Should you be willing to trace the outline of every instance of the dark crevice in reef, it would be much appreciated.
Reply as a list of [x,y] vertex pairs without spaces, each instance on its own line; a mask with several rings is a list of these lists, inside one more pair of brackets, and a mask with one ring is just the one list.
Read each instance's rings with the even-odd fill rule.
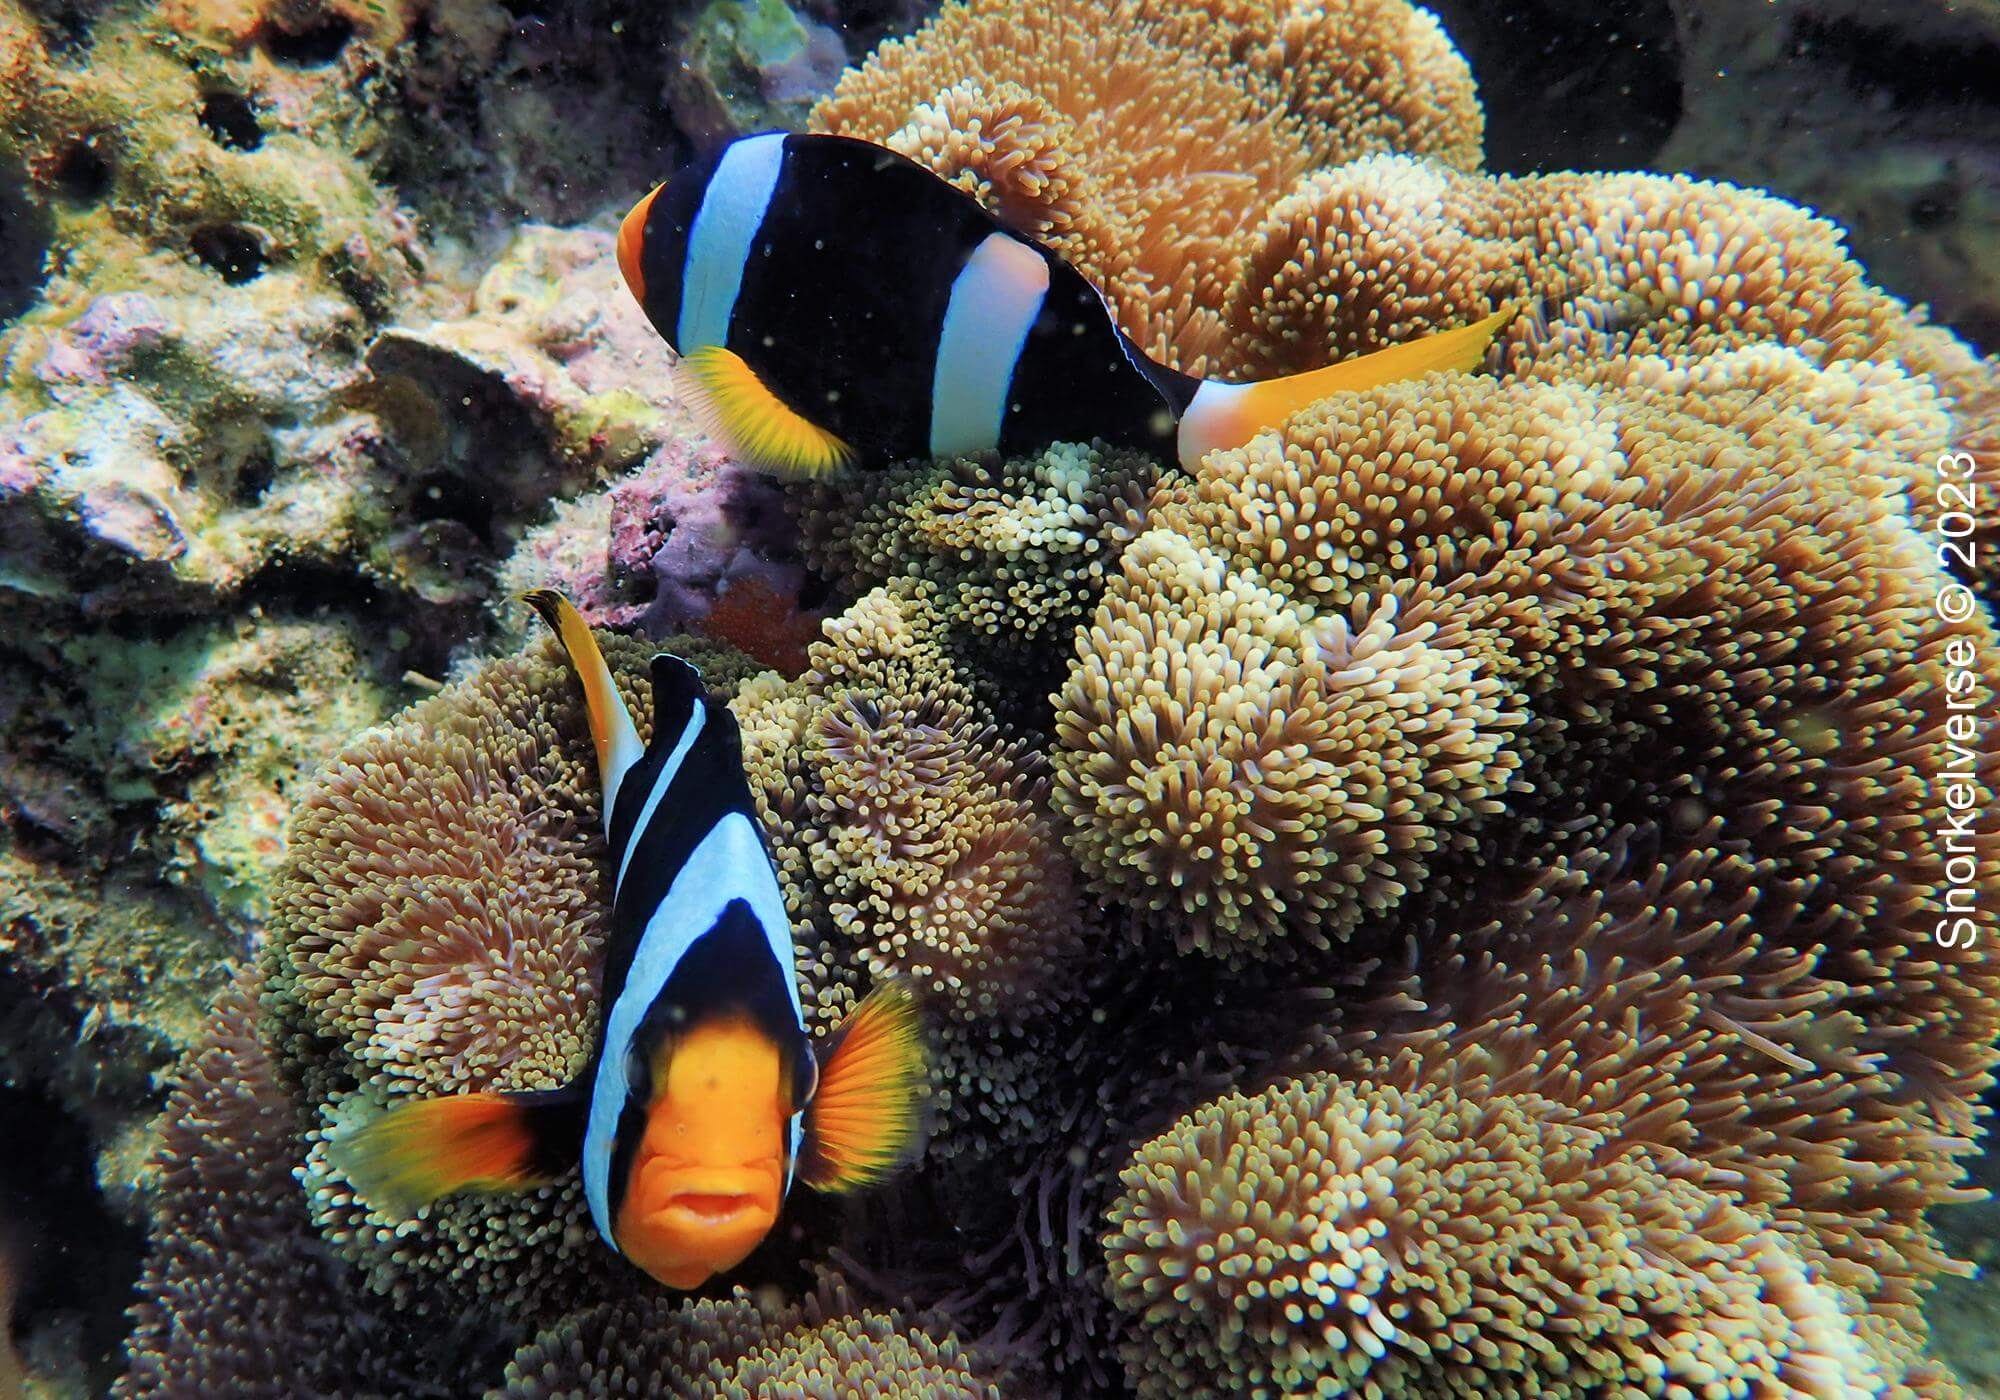
[[1513,175],[1562,169],[1621,170],[1647,168],[1680,120],[1682,56],[1672,10],[1665,0],[1616,0],[1596,6],[1572,0],[1530,0],[1497,6],[1473,0],[1425,0],[1469,61],[1486,114],[1486,168]]
[[253,103],[245,95],[229,90],[217,90],[205,94],[197,117],[215,143],[229,149],[241,151],[256,150],[263,144],[264,134]]
[[1849,84],[1861,94],[1886,96],[1898,109],[1932,108],[1948,105],[2000,108],[2000,86],[1993,81],[2000,72],[2000,44],[1970,40],[1958,45],[1936,43],[1916,44],[1896,28],[1872,25],[1863,20],[1806,16],[1796,19],[1789,29],[1789,51],[1800,60],[1831,59],[1847,73]]
[[92,26],[99,11],[106,7],[102,0],[29,0],[25,7],[35,18],[40,27],[42,37],[52,53],[65,58],[79,57],[88,46]]
[[277,468],[273,449],[268,442],[260,442],[236,466],[231,492],[231,497],[235,504],[247,508],[257,505],[274,482]]
[[449,523],[462,526],[484,543],[494,545],[499,542],[495,529],[498,504],[490,491],[457,470],[437,469],[420,476],[411,487],[409,513],[419,520],[436,523]]
[[274,60],[295,67],[325,66],[338,59],[354,35],[354,24],[343,16],[333,15],[305,28],[294,30],[268,27],[263,36],[264,47]]
[[354,619],[365,633],[373,636],[370,659],[378,682],[392,687],[407,670],[438,677],[449,671],[453,652],[482,627],[480,598],[438,604],[385,587],[353,572],[350,566],[305,558],[274,560],[246,583],[244,593],[256,599],[267,617],[324,619],[337,616]]
[[79,1335],[91,1393],[102,1394],[119,1371],[125,1311],[133,1301],[144,1242],[142,1230],[113,1216],[96,1188],[92,1146],[85,1128],[46,1098],[17,1088],[0,1087],[0,1122],[7,1123],[8,1149],[0,1155],[0,1264],[13,1284],[11,1331],[15,1349],[34,1363],[37,1334],[51,1333],[51,1351],[68,1351],[67,1338]]
[[0,165],[0,326],[32,307],[38,297],[45,277],[46,261],[54,228],[46,210],[28,198],[25,174],[17,164]]
[[261,276],[265,265],[265,253],[261,241],[255,233],[238,224],[206,224],[190,234],[190,247],[195,256],[231,285],[243,285]]
[[54,186],[61,196],[73,204],[84,205],[95,203],[108,193],[112,179],[112,166],[97,147],[97,138],[93,136],[73,143],[63,154],[54,172]]
[[[143,1230],[118,1216],[98,1188],[96,1155],[104,1140],[141,1114],[157,1111],[159,1098],[148,1073],[86,1085],[58,1082],[74,1076],[75,1042],[84,1035],[72,1010],[6,962],[0,960],[0,1047],[8,1066],[7,1084],[0,1085],[0,1123],[5,1125],[5,1150],[0,1152],[0,1262],[12,1308],[10,1327],[15,1349],[34,1365],[42,1336],[52,1357],[83,1357],[89,1394],[102,1394],[120,1367],[126,1310],[133,1300],[144,1243]],[[103,1062],[119,1057],[157,1070],[160,1058],[137,1046],[106,1048]],[[62,1102],[89,1104],[90,1122],[65,1109]]]

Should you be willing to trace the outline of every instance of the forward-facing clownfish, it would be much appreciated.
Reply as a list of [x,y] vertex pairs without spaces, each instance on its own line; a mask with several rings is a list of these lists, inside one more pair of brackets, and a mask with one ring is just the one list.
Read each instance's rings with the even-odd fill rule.
[[815,476],[859,462],[1038,450],[1055,441],[1096,439],[1178,458],[1190,470],[1211,450],[1237,446],[1331,393],[1477,365],[1509,312],[1307,373],[1250,385],[1198,379],[1157,364],[1120,332],[1101,294],[1057,256],[1003,225],[972,197],[894,151],[845,137],[773,133],[741,138],[650,192],[622,220],[616,251],[625,280],[660,334],[682,355],[681,376],[708,426],[752,463],[783,474]]
[[583,687],[600,772],[614,892],[597,1048],[570,1086],[539,1093],[478,1093],[406,1103],[332,1142],[331,1159],[366,1200],[398,1213],[458,1190],[510,1191],[548,1183],[579,1162],[588,1206],[601,1237],[650,1275],[674,1288],[692,1288],[739,1263],[770,1231],[793,1182],[837,1192],[877,1182],[913,1153],[917,1142],[925,1058],[917,1009],[907,989],[888,983],[862,1002],[816,1056],[804,1026],[787,915],[743,771],[739,731],[728,708],[708,695],[695,668],[670,654],[653,658],[653,741],[644,747],[588,628],[566,598],[539,590],[526,598],[555,631]]

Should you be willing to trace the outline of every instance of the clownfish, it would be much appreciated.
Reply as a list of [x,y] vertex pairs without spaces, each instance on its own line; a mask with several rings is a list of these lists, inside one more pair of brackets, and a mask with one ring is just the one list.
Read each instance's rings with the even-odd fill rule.
[[468,1094],[405,1103],[330,1141],[329,1158],[366,1201],[401,1215],[452,1191],[520,1191],[551,1182],[578,1163],[593,1224],[612,1248],[667,1286],[688,1290],[743,1260],[770,1232],[794,1181],[836,1193],[876,1183],[913,1155],[918,1145],[926,1057],[918,1008],[905,986],[887,982],[860,1003],[817,1054],[803,1023],[788,916],[744,773],[739,730],[728,708],[708,694],[694,666],[664,652],[652,659],[654,729],[644,747],[586,623],[562,595],[542,589],[525,597],[556,633],[581,684],[600,773],[614,893],[603,980],[603,1014],[592,1059],[568,1086],[546,1092]]
[[1177,459],[1191,471],[1209,451],[1238,446],[1327,395],[1478,364],[1512,308],[1472,324],[1298,375],[1248,385],[1194,378],[1153,361],[1122,333],[1101,293],[1053,253],[1005,226],[970,195],[886,147],[839,136],[768,133],[738,139],[652,190],[624,217],[615,243],[620,272],[652,323],[681,357],[680,377],[705,424],[750,463],[783,475],[819,476],[850,465],[998,450],[1009,455],[1092,438]]

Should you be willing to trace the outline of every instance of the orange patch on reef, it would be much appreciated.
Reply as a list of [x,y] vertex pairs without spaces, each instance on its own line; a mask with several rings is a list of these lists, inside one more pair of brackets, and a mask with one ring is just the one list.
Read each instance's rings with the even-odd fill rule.
[[819,638],[823,613],[801,611],[794,596],[780,593],[762,579],[750,578],[731,583],[717,598],[700,627],[705,635],[737,648],[753,659],[784,674],[793,679],[807,669],[807,647]]

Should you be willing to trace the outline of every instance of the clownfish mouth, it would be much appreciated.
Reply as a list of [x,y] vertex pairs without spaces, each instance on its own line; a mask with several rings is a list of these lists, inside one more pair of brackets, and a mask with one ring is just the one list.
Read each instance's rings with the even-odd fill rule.
[[756,1165],[739,1168],[658,1168],[644,1175],[644,1214],[654,1222],[725,1230],[759,1222],[768,1224],[776,1215],[779,1180],[775,1166]]
[[782,1200],[782,1174],[778,1162],[724,1166],[698,1165],[657,1160],[643,1163],[621,1215],[617,1235],[618,1248],[654,1278],[674,1288],[688,1289],[742,1261],[767,1235],[775,1224]]
[[687,1192],[671,1196],[664,1204],[662,1210],[683,1212],[713,1223],[723,1223],[739,1215],[760,1208],[757,1199],[748,1193],[739,1194],[700,1192]]

